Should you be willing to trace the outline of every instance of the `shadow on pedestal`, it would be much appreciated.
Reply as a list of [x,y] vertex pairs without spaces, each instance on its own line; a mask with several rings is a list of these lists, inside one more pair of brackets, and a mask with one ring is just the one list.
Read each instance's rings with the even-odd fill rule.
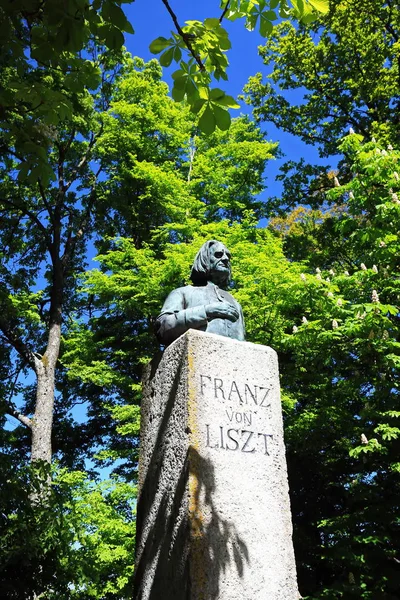
[[[137,510],[137,557],[134,588],[134,600],[216,600],[219,596],[220,581],[227,567],[233,561],[239,577],[243,576],[245,563],[249,563],[249,553],[244,540],[239,536],[234,523],[222,518],[217,511],[213,498],[215,491],[214,467],[211,460],[200,455],[194,447],[186,445],[186,451],[175,447],[172,429],[177,424],[173,417],[182,370],[182,360],[176,371],[158,428],[157,437],[140,493]],[[157,362],[152,363],[152,376],[157,368]],[[188,440],[188,428],[181,433]]]

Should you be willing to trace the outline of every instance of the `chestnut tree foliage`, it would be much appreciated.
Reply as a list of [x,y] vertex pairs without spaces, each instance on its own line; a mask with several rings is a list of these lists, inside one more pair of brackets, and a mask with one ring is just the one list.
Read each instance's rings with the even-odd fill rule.
[[[130,31],[117,9],[121,3],[104,1],[82,20],[81,39],[58,40],[65,13],[47,23],[44,14],[26,10],[25,0],[2,8],[12,24],[21,24],[20,39],[29,39],[32,49],[45,45],[36,65],[13,49],[1,74],[3,88],[13,92],[4,103],[0,195],[0,348],[2,441],[0,507],[0,594],[6,598],[131,598],[141,369],[158,348],[152,326],[164,299],[171,289],[187,283],[193,257],[205,239],[221,239],[233,253],[234,294],[244,309],[248,341],[274,346],[279,355],[287,452],[299,586],[303,599],[396,599],[400,593],[399,518],[400,509],[399,302],[400,149],[398,143],[398,3],[331,0],[329,13],[317,19],[311,13],[299,27],[284,22],[274,28],[261,56],[275,66],[266,84],[259,75],[250,81],[246,92],[259,120],[270,121],[320,147],[322,155],[340,154],[339,170],[290,163],[283,169],[283,197],[269,199],[264,177],[278,149],[247,116],[233,119],[229,128],[198,125],[208,107],[216,115],[211,89],[194,117],[182,73],[175,77],[174,97],[188,100],[180,105],[169,97],[158,62],[134,59],[120,50],[122,30]],[[279,2],[228,3],[250,26],[266,29]],[[172,36],[175,47],[164,46],[164,64],[196,50]],[[305,100],[297,106],[284,98],[286,89],[305,88]],[[39,89],[40,109],[33,111],[25,86]],[[201,31],[212,41],[220,24],[206,23]],[[99,468],[111,472],[110,481],[99,482]],[[41,26],[54,37],[41,41]],[[85,45],[85,58],[75,53]],[[268,227],[258,225],[268,215]]]

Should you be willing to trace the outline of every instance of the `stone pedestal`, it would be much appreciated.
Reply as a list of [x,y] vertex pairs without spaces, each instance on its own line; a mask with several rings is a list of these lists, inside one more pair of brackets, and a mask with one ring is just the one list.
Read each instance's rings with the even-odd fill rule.
[[135,590],[133,600],[295,600],[299,598],[292,541],[292,530],[283,435],[277,355],[271,348],[190,330],[165,350],[164,354],[148,366],[145,376],[142,410]]

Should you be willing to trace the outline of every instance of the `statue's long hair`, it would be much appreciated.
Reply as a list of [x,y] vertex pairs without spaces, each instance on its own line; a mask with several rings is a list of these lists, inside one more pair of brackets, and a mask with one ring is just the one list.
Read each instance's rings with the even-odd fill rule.
[[[194,260],[191,271],[190,277],[194,285],[205,285],[210,278],[210,250],[213,245],[219,243],[217,240],[209,240],[204,243],[198,252]],[[226,279],[221,287],[227,288],[231,280],[231,268],[229,265],[229,272],[226,276]]]

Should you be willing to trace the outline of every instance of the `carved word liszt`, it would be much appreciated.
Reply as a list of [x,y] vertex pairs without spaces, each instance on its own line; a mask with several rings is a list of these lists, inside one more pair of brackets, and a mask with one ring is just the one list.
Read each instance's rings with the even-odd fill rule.
[[[270,411],[271,407],[268,397],[271,388],[264,386],[246,383],[238,383],[234,380],[225,381],[220,378],[200,374],[200,392],[201,396],[209,395],[224,406],[224,415],[228,420],[228,425],[218,425],[206,424],[206,447],[214,449],[242,452],[252,454],[259,452],[269,456],[271,443],[274,435],[253,430],[253,421],[259,410]],[[242,425],[236,428],[232,425]]]

